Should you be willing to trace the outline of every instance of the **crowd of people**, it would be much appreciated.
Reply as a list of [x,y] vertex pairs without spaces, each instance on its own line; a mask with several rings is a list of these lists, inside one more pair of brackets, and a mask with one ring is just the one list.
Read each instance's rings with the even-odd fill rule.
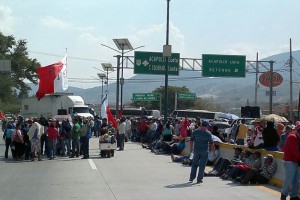
[[[3,136],[6,146],[4,156],[8,159],[8,152],[10,147],[14,159],[19,160],[41,160],[41,155],[44,154],[51,160],[58,156],[68,156],[71,158],[82,156],[83,160],[89,158],[89,140],[92,136],[99,137],[108,134],[116,135],[118,150],[122,152],[125,148],[125,142],[129,140],[142,143],[143,148],[149,149],[156,154],[169,154],[174,162],[181,162],[182,164],[191,166],[191,170],[189,181],[192,182],[196,179],[197,184],[203,182],[203,177],[208,176],[218,176],[223,179],[229,179],[243,184],[252,183],[267,183],[272,176],[276,173],[277,167],[274,157],[270,154],[266,155],[262,164],[258,149],[265,149],[268,151],[280,151],[284,152],[284,166],[286,170],[284,186],[283,186],[281,199],[285,199],[289,194],[292,199],[298,199],[297,192],[299,185],[300,139],[300,123],[292,124],[286,124],[253,120],[254,127],[253,132],[249,133],[249,128],[242,119],[240,124],[237,124],[232,127],[229,135],[219,131],[217,126],[211,126],[211,122],[197,118],[191,121],[188,118],[169,120],[164,124],[162,119],[149,119],[145,116],[134,118],[124,117],[119,120],[117,127],[113,127],[112,123],[108,122],[106,118],[100,119],[97,115],[94,119],[90,118],[85,119],[80,117],[74,118],[71,122],[65,119],[61,122],[41,116],[40,118],[32,118],[23,120],[21,117],[14,121],[2,121]],[[224,158],[219,156],[218,142],[227,142],[239,146],[235,149],[233,158]],[[190,141],[189,155],[181,155],[186,146],[187,137]],[[213,170],[208,173],[204,171],[206,165],[213,165]]]

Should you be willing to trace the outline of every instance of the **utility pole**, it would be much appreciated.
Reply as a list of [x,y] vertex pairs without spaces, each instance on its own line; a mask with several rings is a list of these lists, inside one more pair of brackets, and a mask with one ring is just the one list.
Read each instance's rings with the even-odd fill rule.
[[270,78],[269,82],[270,84],[269,88],[270,86],[269,102],[269,114],[272,114],[273,112],[273,67],[274,61],[270,60],[272,61],[269,61],[270,65]]
[[293,112],[293,80],[292,73],[293,75],[292,70],[292,58],[293,60],[292,55],[292,42],[290,37],[290,56],[289,60],[290,74],[290,100],[289,119],[293,121],[294,121]]
[[257,106],[257,100],[258,86],[258,73],[259,71],[258,66],[259,68],[258,61],[258,53],[257,51],[256,60],[256,72],[255,87],[255,101],[254,106]]

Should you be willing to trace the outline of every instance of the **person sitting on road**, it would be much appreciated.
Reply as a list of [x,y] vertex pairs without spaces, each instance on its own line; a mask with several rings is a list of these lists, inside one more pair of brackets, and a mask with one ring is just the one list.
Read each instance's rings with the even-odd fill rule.
[[237,177],[236,174],[239,168],[240,169],[249,169],[253,162],[252,152],[249,151],[249,150],[246,150],[242,151],[242,157],[240,161],[241,162],[237,162],[232,165],[228,166],[226,171],[220,178],[224,179],[233,178],[233,179]]
[[163,141],[168,142],[172,141],[172,139],[174,135],[174,127],[171,125],[171,121],[167,121],[167,123],[165,125],[162,133],[163,137]]
[[232,169],[228,174],[228,176],[234,180],[238,181],[242,180],[244,176],[247,172],[253,168],[257,170],[259,170],[261,167],[261,155],[259,151],[255,151],[253,154],[253,162],[252,162],[249,164],[239,164],[235,166]]
[[[215,143],[217,142],[214,142],[215,150],[208,153],[208,160],[206,164],[206,166],[210,166],[214,165],[214,164],[217,160],[219,156],[219,148],[218,144]],[[182,156],[178,156],[171,154],[171,158],[173,162],[180,162],[184,165],[186,165],[191,166],[192,162],[192,154]]]
[[224,174],[228,166],[233,164],[234,163],[240,162],[241,158],[242,149],[243,148],[238,147],[234,148],[234,155],[233,159],[229,160],[230,159],[226,158],[219,157],[216,163],[213,168],[213,170],[208,173],[207,176],[220,176]]
[[253,168],[248,172],[245,175],[242,181],[243,184],[248,184],[249,182],[252,184],[259,183],[263,184],[267,184],[268,182],[276,172],[277,171],[277,167],[276,163],[272,154],[267,154],[264,158],[264,163],[263,167],[259,170]]

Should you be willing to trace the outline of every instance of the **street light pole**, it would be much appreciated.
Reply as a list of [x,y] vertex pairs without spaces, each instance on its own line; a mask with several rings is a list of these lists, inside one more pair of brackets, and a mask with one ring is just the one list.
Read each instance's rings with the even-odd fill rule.
[[118,116],[119,110],[119,93],[120,77],[120,60],[121,56],[119,55],[115,56],[117,57],[117,76],[116,91],[116,117]]
[[[106,45],[102,44],[101,45],[106,47],[119,53],[120,55],[114,56],[117,57],[117,72],[116,95],[116,116],[118,116],[119,106],[119,85],[121,85],[121,107],[123,103],[123,87],[124,83],[123,70],[124,66],[123,65],[124,54],[142,47],[144,47],[145,46],[140,46],[136,48],[133,48],[127,38],[124,39],[113,39],[114,42],[120,51]],[[122,57],[121,75],[121,79],[120,76],[120,64],[121,66],[120,60]],[[124,51],[124,50],[130,50],[125,52]]]
[[121,94],[120,94],[121,96],[120,101],[121,109],[122,111],[123,105],[123,92],[124,78],[123,74],[124,68],[124,63],[123,65],[124,61],[124,44],[120,45],[122,46],[121,54],[122,58],[121,73],[121,77],[120,81],[121,87]]

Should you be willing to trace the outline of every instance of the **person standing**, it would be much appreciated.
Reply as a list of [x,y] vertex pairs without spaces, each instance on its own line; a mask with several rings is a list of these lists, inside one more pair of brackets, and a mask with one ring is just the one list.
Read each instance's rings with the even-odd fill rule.
[[[300,172],[299,168],[300,160],[300,126],[296,126],[296,131],[292,131],[287,137],[287,138],[284,150],[284,154],[283,158],[285,171],[285,178],[283,186],[281,193],[281,200],[285,200],[288,195],[290,196],[290,200],[298,200],[300,199],[297,195],[297,194],[299,187],[299,178]],[[290,194],[289,191],[289,187],[290,189]]]
[[37,121],[33,123],[33,125],[29,128],[28,132],[28,136],[30,141],[31,147],[31,161],[35,161],[34,160],[36,153],[38,157],[38,161],[41,161],[41,156],[40,158],[41,152],[41,140],[40,142],[41,137],[44,132],[44,127],[41,125],[37,122]]
[[282,152],[284,152],[285,145],[287,138],[289,134],[292,130],[293,129],[291,125],[287,125],[284,130],[283,134],[281,134],[280,138],[279,147]]
[[56,152],[56,145],[58,137],[58,130],[55,126],[55,120],[51,120],[50,126],[49,126],[47,130],[48,136],[48,147],[50,160],[53,160],[55,156]]
[[119,136],[119,142],[120,146],[118,150],[118,151],[122,151],[124,150],[125,136],[126,127],[125,118],[121,118],[117,129]]
[[74,123],[72,130],[72,153],[70,157],[70,158],[74,158],[76,152],[76,157],[79,157],[79,153],[80,149],[79,151],[80,134],[80,130],[81,128],[77,118],[76,117],[73,121],[73,125]]
[[243,119],[242,118],[241,123],[237,128],[236,137],[235,141],[237,145],[244,145],[245,138],[247,137],[248,127],[245,123],[245,119]]
[[279,149],[277,145],[278,144],[280,139],[276,129],[275,130],[274,122],[268,121],[267,124],[266,128],[263,129],[262,133],[264,144],[264,148],[268,151],[279,151]]
[[23,134],[21,130],[21,125],[22,124],[18,123],[17,122],[16,127],[11,137],[12,138],[12,142],[14,142],[15,148],[16,159],[19,160],[23,160],[24,148],[24,141]]
[[188,118],[187,117],[186,115],[185,118],[181,120],[181,125],[180,134],[183,138],[187,137],[187,132],[189,125],[190,127],[190,122]]
[[83,155],[82,159],[88,159],[89,157],[89,140],[92,136],[92,132],[91,128],[93,127],[92,123],[92,119],[91,118],[87,118],[89,119],[84,123],[83,127],[84,126],[85,128],[80,131],[83,131],[84,130],[85,133],[83,139],[82,137],[83,146],[82,144],[83,149],[82,151]]
[[13,125],[11,123],[7,123],[6,127],[4,131],[3,139],[5,139],[5,148],[6,146],[5,153],[5,157],[7,160],[8,156],[8,151],[12,141],[11,138],[12,135],[14,131]]
[[215,152],[215,149],[211,132],[206,129],[211,125],[207,121],[203,121],[200,128],[199,128],[192,132],[190,144],[191,152],[193,151],[193,157],[191,169],[189,182],[193,182],[193,181],[196,177],[197,170],[198,166],[199,168],[197,179],[197,183],[199,183],[203,182],[203,179],[205,167],[208,159],[208,152],[211,151]]
[[128,140],[131,139],[131,125],[132,123],[129,117],[126,117],[125,124],[126,122],[126,131],[125,129],[126,133],[126,136]]

